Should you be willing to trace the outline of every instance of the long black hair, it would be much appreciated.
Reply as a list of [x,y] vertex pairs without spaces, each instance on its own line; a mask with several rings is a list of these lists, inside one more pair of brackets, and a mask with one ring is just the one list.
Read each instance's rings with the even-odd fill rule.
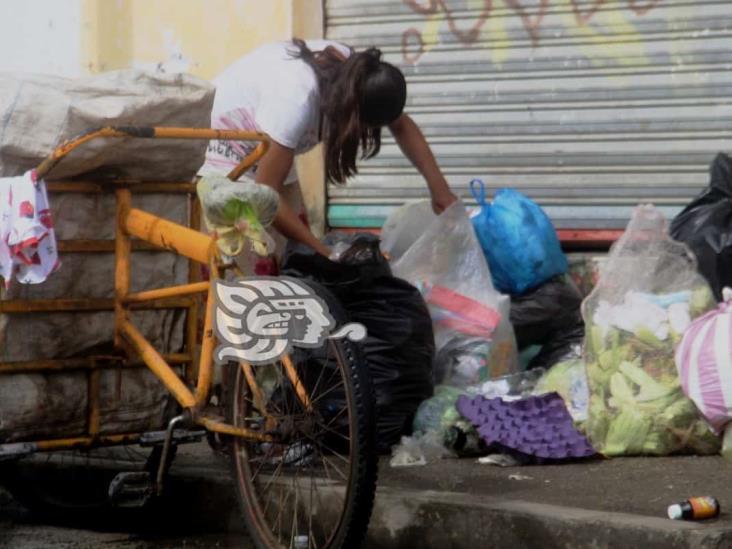
[[382,127],[395,121],[402,113],[406,100],[406,83],[403,75],[398,68],[381,60],[381,51],[374,48],[351,54],[346,60],[332,45],[319,52],[312,52],[303,40],[292,39],[297,51],[292,54],[303,60],[312,68],[317,78],[320,95],[321,135],[325,148],[325,167],[327,180],[342,184],[349,177],[357,173],[356,163],[360,144],[363,159],[375,156],[380,151]]

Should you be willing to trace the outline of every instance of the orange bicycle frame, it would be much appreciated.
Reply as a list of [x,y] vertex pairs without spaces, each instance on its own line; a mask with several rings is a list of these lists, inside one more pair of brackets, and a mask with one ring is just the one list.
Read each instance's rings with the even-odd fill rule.
[[[115,317],[114,336],[115,347],[129,357],[138,356],[161,382],[186,412],[192,422],[214,432],[257,440],[271,441],[270,435],[231,425],[206,414],[204,409],[208,401],[213,378],[213,355],[215,340],[213,329],[215,296],[213,282],[222,276],[224,268],[220,263],[213,238],[196,230],[174,223],[131,206],[131,184],[115,183],[116,206],[115,257],[115,287],[113,303]],[[181,360],[175,356],[162,356],[135,326],[131,319],[130,309],[163,306],[166,300],[207,294],[200,356],[196,376],[192,372],[183,380],[171,365]],[[227,175],[234,182],[265,154],[269,146],[268,136],[257,132],[233,130],[145,127],[106,127],[90,131],[59,146],[37,169],[38,178],[43,178],[73,150],[91,140],[101,138],[155,138],[241,140],[258,141],[258,146]],[[210,281],[202,281],[134,293],[130,293],[131,257],[133,238],[159,248],[166,249],[210,268]],[[134,442],[139,434],[132,433],[99,436],[99,402],[92,390],[98,375],[92,363],[90,378],[90,400],[88,436],[35,442],[37,450],[56,450],[66,448]],[[59,300],[43,304],[28,300],[16,300],[8,303],[0,303],[0,312],[23,312],[49,310],[59,311]],[[284,369],[304,406],[311,407],[310,399],[288,355],[282,358]],[[12,373],[50,369],[63,370],[64,365],[56,366],[57,361],[49,361],[45,366],[0,364],[0,373]],[[241,363],[256,404],[261,397],[251,366]],[[193,366],[193,350],[189,349],[189,359]],[[261,412],[265,415],[265,407],[261,405]]]

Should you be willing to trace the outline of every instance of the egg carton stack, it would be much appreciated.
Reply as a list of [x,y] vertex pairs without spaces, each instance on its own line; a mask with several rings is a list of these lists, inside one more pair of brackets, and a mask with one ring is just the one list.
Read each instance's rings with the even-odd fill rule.
[[488,446],[505,453],[517,454],[523,458],[533,457],[543,461],[585,458],[594,455],[595,451],[584,436],[575,428],[571,417],[561,397],[556,392],[542,395],[529,397],[518,400],[504,400],[500,398],[487,399],[481,396],[471,398],[464,395],[459,398],[456,405],[457,410],[475,426],[484,441]]

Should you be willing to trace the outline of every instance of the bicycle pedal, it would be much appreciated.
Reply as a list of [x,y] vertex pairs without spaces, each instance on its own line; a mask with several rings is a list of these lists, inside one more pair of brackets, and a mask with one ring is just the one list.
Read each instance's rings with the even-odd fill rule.
[[154,490],[152,476],[147,472],[122,472],[117,474],[111,482],[109,486],[108,494],[110,503],[115,507],[132,508],[144,506],[153,496]]
[[[173,431],[172,442],[175,444],[180,444],[200,442],[205,437],[207,432],[204,430],[198,430],[194,431],[185,429],[176,429]],[[167,431],[163,430],[159,431],[146,432],[140,436],[139,443],[142,447],[152,446],[164,443]]]

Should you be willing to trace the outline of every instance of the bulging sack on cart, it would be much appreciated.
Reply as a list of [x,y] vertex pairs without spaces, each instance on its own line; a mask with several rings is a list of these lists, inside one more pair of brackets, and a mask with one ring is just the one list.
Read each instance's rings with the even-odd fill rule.
[[[134,126],[209,127],[215,90],[212,84],[191,75],[150,73],[137,70],[120,70],[79,78],[68,78],[38,74],[0,73],[0,118],[3,122],[3,130],[0,134],[0,176],[19,175],[35,167],[62,142],[92,128],[107,126]],[[53,171],[53,179],[70,178],[78,175],[148,180],[153,173],[157,181],[188,181],[196,174],[204,159],[207,142],[203,140],[113,138],[89,142],[63,160]]]
[[389,452],[402,436],[411,432],[413,418],[420,403],[433,394],[432,365],[434,354],[434,340],[429,312],[419,291],[409,283],[393,276],[389,266],[379,250],[379,240],[371,235],[332,235],[324,241],[333,248],[343,250],[336,262],[317,254],[308,247],[291,243],[285,256],[282,274],[316,281],[334,294],[345,310],[349,321],[363,324],[367,330],[367,338],[360,343],[367,361],[375,392],[377,408],[377,445],[380,452]]
[[[97,126],[132,126],[209,127],[214,91],[213,85],[190,75],[152,74],[131,69],[75,79],[28,74],[0,74],[0,119],[4,120],[0,141],[0,177],[21,174],[41,163],[61,142]],[[0,381],[0,441],[82,435],[86,428],[88,374],[85,367],[75,371],[5,374]],[[203,162],[207,143],[200,140],[139,139],[148,135],[131,130],[131,138],[98,139],[83,144],[56,165],[47,179],[131,179],[143,182],[190,182]],[[0,362],[35,362],[47,359],[81,361],[82,356],[111,354],[115,314],[110,310],[82,311],[0,315]],[[133,369],[118,372],[101,371],[101,433],[116,433],[163,428],[170,396],[150,371]],[[114,255],[110,253],[64,253],[61,268],[42,285],[12,285],[5,299],[111,299],[114,294]],[[114,240],[115,231],[115,202],[113,193],[53,193],[50,204],[56,233],[60,240]],[[189,278],[186,258],[148,250],[133,252],[132,292],[185,283]],[[134,321],[146,338],[163,354],[181,352],[185,330],[185,312],[179,309],[134,311]],[[158,192],[133,195],[134,206],[184,225],[188,219],[188,196]]]
[[[385,224],[384,242],[388,244],[399,242],[400,251],[406,249],[392,264],[394,274],[417,286],[422,292],[429,307],[433,323],[437,353],[434,366],[435,383],[465,387],[515,371],[518,367],[515,336],[509,320],[510,300],[493,288],[490,272],[463,203],[458,201],[438,216],[427,212],[426,208],[410,204],[394,212]],[[418,237],[409,245],[405,244],[410,235]]]

